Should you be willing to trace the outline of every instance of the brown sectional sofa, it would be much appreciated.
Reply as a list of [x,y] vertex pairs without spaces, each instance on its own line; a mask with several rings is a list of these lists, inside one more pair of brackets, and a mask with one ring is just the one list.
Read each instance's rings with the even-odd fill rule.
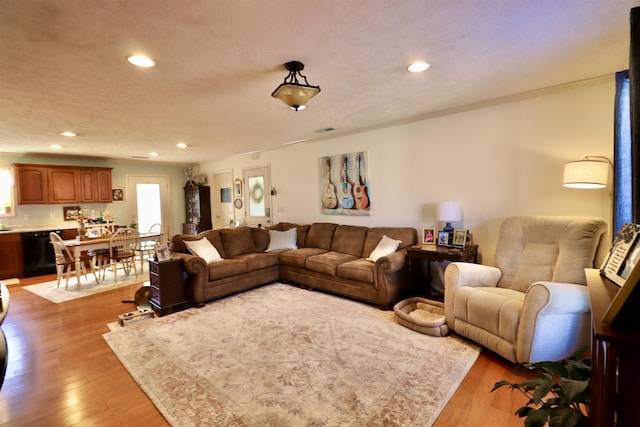
[[[290,282],[306,288],[321,290],[371,303],[389,309],[397,301],[407,296],[409,290],[405,249],[417,243],[417,231],[408,227],[368,227],[322,223],[303,225],[280,223],[270,228],[277,231],[285,231],[295,227],[297,235],[297,248],[267,252],[270,236],[268,229],[247,228],[210,230],[194,235],[174,235],[171,241],[172,256],[184,258],[184,269],[189,273],[186,288],[187,296],[193,305],[200,306],[211,300],[277,281]],[[202,259],[189,253],[184,240],[198,240],[207,237],[222,257],[223,261],[208,264]],[[397,251],[372,262],[366,259],[377,246],[383,235],[401,241]]]

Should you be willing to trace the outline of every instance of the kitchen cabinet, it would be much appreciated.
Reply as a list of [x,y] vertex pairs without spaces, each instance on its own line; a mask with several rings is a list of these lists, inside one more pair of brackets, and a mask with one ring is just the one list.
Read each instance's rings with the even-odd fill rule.
[[111,203],[111,168],[42,165],[20,164],[15,164],[16,169],[18,196],[18,204],[63,204],[86,203]]
[[0,279],[3,279],[23,276],[23,264],[21,235],[17,233],[0,232]]

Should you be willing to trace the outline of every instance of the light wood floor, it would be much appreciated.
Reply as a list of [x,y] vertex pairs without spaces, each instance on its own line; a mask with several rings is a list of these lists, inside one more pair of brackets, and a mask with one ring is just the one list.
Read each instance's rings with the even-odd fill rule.
[[[111,351],[101,336],[109,330],[105,325],[116,320],[117,315],[134,309],[133,304],[126,304],[121,301],[133,299],[139,284],[57,305],[24,290],[22,286],[55,279],[55,275],[20,280],[20,285],[9,286],[11,301],[9,313],[2,326],[8,342],[9,363],[4,384],[0,392],[0,426],[113,426],[164,426],[168,424]],[[523,422],[512,413],[526,402],[526,398],[518,393],[503,389],[489,393],[495,382],[504,379],[515,381],[525,377],[513,372],[513,365],[490,352],[484,350],[465,379],[436,422],[433,427],[491,427],[522,426]]]

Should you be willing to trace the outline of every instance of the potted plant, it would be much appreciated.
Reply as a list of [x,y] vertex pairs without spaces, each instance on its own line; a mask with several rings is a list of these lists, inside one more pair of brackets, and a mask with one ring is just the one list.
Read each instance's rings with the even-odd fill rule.
[[524,427],[541,427],[547,425],[551,427],[588,427],[589,419],[591,391],[590,385],[591,373],[591,359],[584,357],[587,350],[582,350],[572,357],[555,362],[522,363],[516,366],[531,369],[537,377],[517,383],[512,383],[505,380],[496,383],[491,392],[505,386],[518,390],[529,398],[527,404],[517,410],[515,414],[525,419]]

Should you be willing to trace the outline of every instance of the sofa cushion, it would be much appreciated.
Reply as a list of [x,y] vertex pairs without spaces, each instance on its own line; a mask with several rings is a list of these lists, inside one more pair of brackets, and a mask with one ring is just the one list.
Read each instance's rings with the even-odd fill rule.
[[231,258],[242,254],[256,252],[256,247],[252,238],[250,228],[246,227],[242,227],[237,229],[220,229],[220,236],[226,257],[227,258]]
[[208,267],[208,279],[210,282],[215,280],[233,276],[240,274],[247,273],[248,269],[247,264],[245,261],[238,259],[225,259],[217,263],[209,264]]
[[249,272],[273,266],[278,265],[279,261],[279,254],[275,253],[255,252],[257,253],[249,253],[237,256],[236,259],[244,261],[247,265],[247,269]]
[[352,255],[332,251],[323,254],[315,255],[308,257],[305,264],[305,268],[310,271],[335,276],[337,275],[337,270],[338,266],[344,263],[357,260],[358,258]]
[[204,259],[207,264],[218,262],[223,260],[219,253],[206,237],[199,240],[193,241],[188,240],[184,242],[188,249],[192,254]]
[[339,225],[334,232],[333,239],[331,245],[331,250],[334,251],[352,255],[359,258],[361,254],[368,229],[368,227],[345,225]]
[[376,262],[380,258],[391,254],[396,251],[401,241],[399,240],[392,239],[385,235],[383,235],[380,241],[376,247],[371,253],[367,259],[369,261]]
[[297,249],[297,228],[292,228],[286,231],[269,230],[269,243],[266,251],[269,252],[277,250],[291,249]]
[[367,258],[376,247],[381,239],[383,235],[385,235],[393,239],[402,241],[399,245],[398,250],[401,250],[417,244],[417,233],[414,228],[406,227],[373,227],[368,230],[361,256],[363,258]]
[[207,230],[196,235],[178,234],[173,236],[171,240],[171,250],[175,252],[190,253],[184,242],[187,241],[192,241],[199,240],[206,237],[209,241],[216,249],[223,259],[226,257],[220,237],[219,230]]
[[356,260],[343,263],[337,267],[337,276],[343,278],[369,283],[374,283],[374,274],[375,264],[372,263],[364,259],[361,258]]
[[291,267],[301,268],[305,268],[305,262],[308,257],[328,252],[326,250],[318,248],[299,248],[301,249],[291,250],[285,251],[280,253],[280,264]]
[[338,225],[333,223],[313,223],[310,227],[307,237],[306,247],[319,248],[327,250],[327,251],[331,249],[331,245],[333,238],[334,233]]
[[254,242],[256,252],[261,252],[265,251],[269,243],[269,230],[262,228],[251,227],[251,235]]

